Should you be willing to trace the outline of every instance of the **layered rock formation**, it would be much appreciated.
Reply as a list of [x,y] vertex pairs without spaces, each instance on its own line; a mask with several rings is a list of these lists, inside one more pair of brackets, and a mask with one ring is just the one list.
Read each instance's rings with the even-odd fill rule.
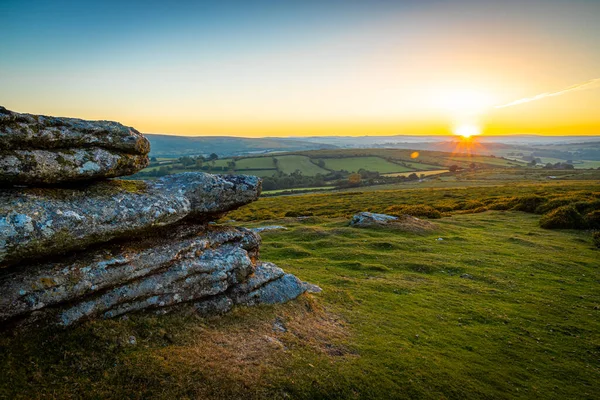
[[[54,188],[47,187],[7,188],[0,190],[0,323],[34,318],[66,326],[91,318],[110,318],[145,309],[166,309],[187,302],[201,314],[226,312],[237,303],[247,305],[280,303],[293,299],[312,287],[271,264],[258,262],[260,236],[251,230],[207,224],[227,212],[257,199],[260,192],[260,179],[252,176],[218,176],[202,173],[187,173],[165,177],[157,181],[128,181],[108,180]],[[32,145],[39,132],[39,142],[54,149],[100,143],[114,151],[149,151],[138,132],[113,122],[92,122],[17,114],[0,110],[0,148]],[[26,172],[33,182],[46,183],[35,179],[44,174],[34,167]],[[16,129],[16,124],[49,128],[33,131]],[[0,149],[0,166],[9,152]],[[77,175],[73,181],[88,179]],[[69,182],[65,174],[61,183]]]
[[184,173],[168,176],[156,181],[110,181],[98,182],[75,188],[11,188],[0,191],[0,266],[25,259],[62,253],[118,238],[138,235],[154,228],[188,219],[200,222],[218,218],[226,212],[257,199],[260,191],[260,179],[253,176],[219,176],[201,173]]
[[49,185],[70,182],[130,175],[146,167],[148,163],[149,141],[136,130],[111,121],[88,121],[72,118],[62,118],[16,113],[0,107],[0,185]]

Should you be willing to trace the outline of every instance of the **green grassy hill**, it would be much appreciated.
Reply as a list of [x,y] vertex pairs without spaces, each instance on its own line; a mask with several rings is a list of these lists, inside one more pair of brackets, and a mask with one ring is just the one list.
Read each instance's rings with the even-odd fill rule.
[[[600,206],[597,180],[536,183],[497,182],[496,186],[352,192],[265,198],[225,216],[246,227],[280,224],[289,230],[263,233],[262,259],[278,263],[283,269],[323,288],[323,294],[307,295],[285,305],[251,308],[239,307],[224,317],[201,318],[184,308],[167,315],[140,314],[121,319],[89,322],[68,330],[44,328],[28,329],[18,335],[0,334],[0,398],[21,399],[56,398],[172,399],[176,398],[243,399],[497,399],[520,398],[593,399],[600,391],[600,305],[598,255],[589,230],[548,230],[540,227],[540,213],[565,205],[584,210]],[[389,229],[359,229],[348,226],[348,217],[358,210],[405,212],[408,206],[412,213],[428,213],[434,217],[435,230],[418,233]],[[285,215],[314,215],[302,220]]]

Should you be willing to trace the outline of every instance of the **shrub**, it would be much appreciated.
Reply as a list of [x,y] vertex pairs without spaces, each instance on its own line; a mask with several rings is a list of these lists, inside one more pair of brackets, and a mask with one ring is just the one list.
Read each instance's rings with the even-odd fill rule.
[[594,232],[593,232],[592,236],[593,244],[598,248],[600,248],[600,232],[598,231]]
[[303,211],[305,212],[299,211],[288,211],[283,215],[286,217],[292,217],[309,216],[313,216],[313,213],[309,211]]
[[424,205],[396,205],[388,207],[384,212],[391,215],[399,216],[405,214],[417,217],[425,217],[433,219],[438,219],[442,217],[441,213],[436,209],[430,206]]
[[582,229],[586,227],[586,224],[584,219],[574,206],[570,205],[566,205],[555,209],[544,215],[542,217],[540,221],[540,227],[548,229]]
[[600,210],[595,210],[591,212],[590,212],[585,215],[585,219],[586,223],[589,228],[600,229]]
[[590,213],[597,210],[600,210],[600,200],[595,200],[593,201],[579,201],[574,204],[575,208],[581,213],[585,214],[586,213]]
[[541,196],[535,195],[531,195],[527,196],[519,197],[515,199],[515,204],[512,209],[517,211],[521,211],[525,212],[534,213],[538,207],[547,202],[547,198]]
[[540,214],[544,214],[557,208],[563,206],[571,204],[577,201],[577,199],[573,197],[559,197],[561,198],[556,198],[548,201],[542,204],[536,208],[535,213]]
[[474,200],[468,200],[466,201],[462,201],[456,204],[455,210],[472,210],[483,207],[486,205],[480,201]]
[[513,206],[512,199],[500,199],[496,201],[490,204],[486,207],[490,210],[508,210],[512,208]]

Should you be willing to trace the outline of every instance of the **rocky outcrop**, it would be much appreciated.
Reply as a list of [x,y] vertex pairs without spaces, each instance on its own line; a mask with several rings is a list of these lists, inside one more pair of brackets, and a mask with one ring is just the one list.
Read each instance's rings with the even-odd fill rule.
[[116,153],[97,147],[80,149],[34,150],[16,150],[0,151],[0,183],[15,185],[32,185],[60,183],[116,177],[133,174],[148,166],[148,157],[144,155],[138,155],[123,153]]
[[0,106],[0,185],[47,185],[129,175],[145,168],[148,164],[149,141],[136,130],[111,121],[89,121],[72,118],[63,118],[15,113]]
[[386,227],[409,232],[420,233],[436,229],[436,225],[430,222],[405,214],[397,216],[367,212],[362,212],[353,216],[350,222],[351,226],[362,228],[377,227]]
[[13,264],[22,260],[37,258],[84,248],[90,245],[128,236],[135,236],[155,228],[185,220],[202,222],[217,218],[226,212],[256,200],[260,194],[261,180],[253,176],[218,176],[199,172],[166,176],[156,181],[106,181],[75,188],[40,188],[23,189],[13,188],[0,191],[0,265]]
[[168,237],[151,237],[115,244],[80,254],[75,254],[55,262],[44,262],[11,271],[5,270],[0,273],[0,320],[7,320],[49,307],[61,310],[56,313],[61,324],[68,325],[79,320],[96,316],[111,317],[142,308],[156,308],[216,295],[225,291],[233,284],[241,283],[253,272],[260,242],[259,236],[247,230],[228,227],[182,225],[175,228]]
[[303,282],[291,274],[286,274],[283,270],[272,263],[264,262],[260,262],[254,271],[253,275],[243,282],[234,286],[229,290],[224,293],[217,296],[205,299],[195,304],[196,310],[203,315],[221,314],[230,310],[234,305],[239,304],[249,306],[253,306],[259,304],[273,304],[284,303],[293,299],[306,292],[318,293],[322,291],[318,286]]
[[350,226],[363,227],[373,226],[380,225],[384,225],[394,221],[398,221],[398,217],[393,216],[385,214],[372,213],[368,212],[361,212],[353,216],[350,222]]
[[95,122],[12,113],[0,107],[0,183],[30,184],[38,187],[16,187],[0,189],[0,325],[6,326],[23,321],[40,321],[67,326],[92,318],[111,318],[142,310],[168,311],[188,304],[203,315],[226,312],[236,304],[248,305],[281,303],[293,299],[308,290],[315,291],[316,286],[304,283],[271,264],[258,262],[260,235],[250,230],[211,224],[227,212],[257,199],[261,189],[261,179],[251,176],[220,176],[202,173],[187,173],[167,176],[156,181],[105,180],[61,187],[49,187],[42,184],[82,181],[134,172],[146,163],[147,142],[136,130],[111,122]]

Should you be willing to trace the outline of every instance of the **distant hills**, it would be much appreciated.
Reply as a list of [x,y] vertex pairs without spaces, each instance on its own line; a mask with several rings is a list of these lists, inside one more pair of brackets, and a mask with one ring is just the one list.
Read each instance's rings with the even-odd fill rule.
[[228,136],[199,136],[195,137],[170,135],[146,134],[151,143],[151,157],[174,158],[185,156],[208,155],[215,152],[220,158],[247,156],[284,152],[295,152],[315,150],[350,149],[404,149],[438,151],[452,153],[469,153],[483,155],[492,155],[506,157],[516,160],[528,162],[534,159],[545,164],[567,161],[583,161],[577,164],[581,168],[595,168],[599,166],[600,156],[600,136],[551,136],[529,135],[494,136],[477,136],[470,141],[467,149],[461,138],[454,136],[373,136],[351,137],[337,136],[286,138],[271,137],[267,138],[247,138]]
[[151,143],[151,157],[179,157],[189,155],[207,155],[213,153],[217,153],[220,157],[268,153],[272,152],[295,151],[326,149],[333,149],[338,147],[334,145],[323,143],[318,143],[301,140],[277,138],[248,138],[225,136],[203,136],[197,137],[151,134],[145,134]]

